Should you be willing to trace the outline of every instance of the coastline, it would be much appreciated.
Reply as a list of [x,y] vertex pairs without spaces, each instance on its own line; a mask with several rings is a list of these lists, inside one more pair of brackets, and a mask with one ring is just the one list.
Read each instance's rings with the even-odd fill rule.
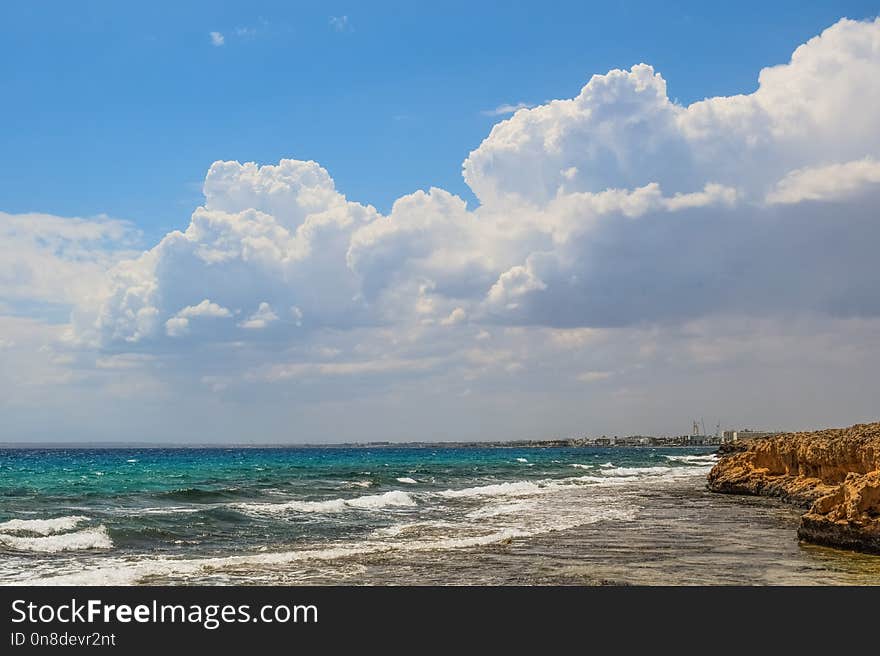
[[797,531],[798,537],[805,542],[865,553],[880,554],[880,423],[854,425],[846,428],[783,434],[766,438],[750,440],[730,451],[721,453],[721,458],[708,475],[708,489],[716,493],[776,497],[787,503],[804,508]]

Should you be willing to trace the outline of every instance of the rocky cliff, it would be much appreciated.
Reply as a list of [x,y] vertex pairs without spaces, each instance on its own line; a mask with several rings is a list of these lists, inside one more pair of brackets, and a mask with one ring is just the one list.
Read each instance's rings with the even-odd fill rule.
[[784,434],[745,442],[740,450],[725,454],[709,474],[708,483],[711,490],[723,493],[775,496],[809,509],[802,517],[798,533],[800,539],[820,544],[880,554],[880,423],[854,425],[848,428]]

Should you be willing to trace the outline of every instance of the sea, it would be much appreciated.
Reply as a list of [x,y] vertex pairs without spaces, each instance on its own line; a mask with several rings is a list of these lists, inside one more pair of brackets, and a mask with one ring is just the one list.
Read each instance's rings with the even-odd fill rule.
[[713,448],[467,448],[410,446],[363,448],[224,448],[0,449],[0,585],[555,585],[880,584],[880,557],[854,554],[797,543],[796,532],[799,510],[773,500],[713,494],[706,489],[706,475],[718,458]]

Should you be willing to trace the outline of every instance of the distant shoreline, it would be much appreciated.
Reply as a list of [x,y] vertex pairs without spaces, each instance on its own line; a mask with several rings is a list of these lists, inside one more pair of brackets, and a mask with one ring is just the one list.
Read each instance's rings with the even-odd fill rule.
[[488,448],[507,449],[585,448],[616,450],[617,449],[648,449],[665,448],[688,449],[699,448],[706,449],[717,448],[717,445],[662,444],[646,445],[599,445],[577,440],[547,440],[541,441],[434,442],[413,442],[329,443],[325,444],[303,443],[277,444],[222,444],[212,443],[185,445],[154,443],[86,442],[68,443],[39,442],[35,443],[9,442],[0,442],[0,449],[67,450],[109,449],[122,450],[127,449],[150,450],[159,449],[168,450],[243,449],[324,449],[328,448],[345,449],[393,449],[397,448],[426,449],[484,449]]

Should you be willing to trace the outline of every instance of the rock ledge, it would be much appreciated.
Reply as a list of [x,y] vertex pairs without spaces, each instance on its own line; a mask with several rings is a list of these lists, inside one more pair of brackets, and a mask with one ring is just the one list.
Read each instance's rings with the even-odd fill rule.
[[774,496],[809,509],[802,517],[797,535],[803,540],[829,546],[880,554],[880,423],[854,425],[848,428],[783,434],[745,442],[741,450],[725,455],[708,475],[709,490],[722,493]]

